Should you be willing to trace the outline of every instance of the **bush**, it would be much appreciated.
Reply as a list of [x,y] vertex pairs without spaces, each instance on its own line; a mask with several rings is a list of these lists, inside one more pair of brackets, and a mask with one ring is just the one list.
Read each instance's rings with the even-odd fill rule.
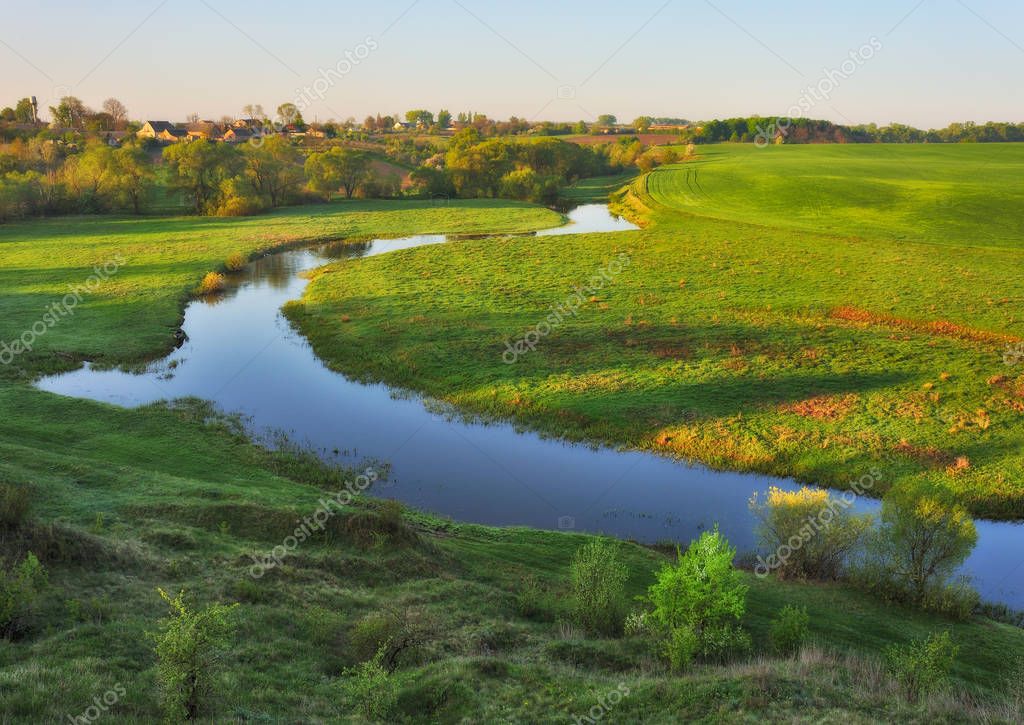
[[879,585],[889,588],[897,596],[917,606],[926,606],[930,602],[943,601],[944,591],[951,576],[958,570],[977,542],[977,533],[972,518],[964,508],[949,499],[946,493],[924,484],[890,490],[883,500],[878,529],[872,538],[870,569],[874,571]]
[[372,658],[356,666],[343,671],[344,680],[342,685],[345,698],[350,706],[359,710],[368,720],[386,720],[392,713],[398,700],[398,684],[395,677],[384,665],[388,644],[384,643]]
[[628,574],[625,564],[620,561],[617,544],[603,539],[595,539],[576,551],[570,566],[572,593],[572,619],[580,626],[594,633],[615,634],[620,633],[625,610],[624,587]]
[[246,256],[239,252],[235,252],[228,256],[225,262],[225,268],[230,272],[237,272],[242,270],[245,266],[247,262]]
[[30,508],[30,499],[28,486],[9,483],[0,483],[0,529],[7,530],[13,530],[19,528],[27,521]]
[[35,555],[30,552],[21,564],[10,569],[0,568],[0,636],[8,640],[17,638],[29,629],[30,622],[35,613],[47,580],[45,571]]
[[435,636],[436,623],[417,609],[400,610],[396,608],[390,608],[382,612],[376,612],[369,614],[357,622],[349,632],[349,638],[356,661],[369,659],[383,649],[381,663],[389,672],[395,670],[402,659],[415,659],[423,646]]
[[159,594],[171,608],[171,615],[160,622],[160,632],[150,635],[155,642],[155,652],[158,660],[157,679],[161,688],[165,714],[169,720],[178,721],[184,719],[193,720],[206,708],[211,694],[214,675],[223,653],[229,647],[235,626],[230,616],[237,605],[212,604],[201,611],[195,611],[186,603],[184,590],[173,598],[160,588]]
[[932,693],[947,682],[959,648],[952,643],[949,631],[944,631],[920,640],[915,640],[905,645],[890,645],[886,650],[887,670],[901,686],[912,701],[922,695]]
[[810,617],[805,607],[798,607],[794,605],[787,605],[780,610],[777,616],[770,624],[770,639],[774,650],[781,654],[794,654],[798,652],[808,637]]
[[701,642],[698,633],[690,626],[683,624],[670,629],[663,645],[663,652],[669,662],[670,668],[674,671],[683,671],[691,666],[696,656],[701,651]]
[[683,553],[679,552],[677,564],[664,566],[657,574],[657,581],[648,590],[647,599],[654,607],[648,618],[662,639],[664,652],[674,667],[677,662],[686,664],[679,653],[689,649],[691,638],[696,638],[696,650],[713,659],[721,659],[725,653],[741,649],[749,638],[727,627],[729,620],[739,620],[745,611],[747,587],[742,581],[742,574],[732,566],[736,551],[715,528],[714,532],[705,532]]
[[749,655],[752,650],[752,641],[750,635],[738,625],[730,623],[725,623],[706,626],[700,633],[700,652],[703,660],[707,662],[723,663]]
[[542,586],[540,582],[534,577],[525,577],[520,583],[515,595],[515,611],[520,617],[538,621],[554,621],[561,609],[558,599],[550,590]]
[[761,545],[768,553],[767,559],[760,559],[755,571],[761,575],[773,570],[781,578],[818,579],[837,579],[843,572],[847,563],[863,542],[871,523],[871,517],[852,514],[843,500],[833,499],[828,491],[806,487],[792,493],[772,486],[761,503],[756,493],[750,502],[750,508],[760,522],[758,533]]
[[198,294],[203,295],[208,295],[222,292],[226,286],[226,279],[223,274],[215,272],[209,272],[204,277],[197,289]]

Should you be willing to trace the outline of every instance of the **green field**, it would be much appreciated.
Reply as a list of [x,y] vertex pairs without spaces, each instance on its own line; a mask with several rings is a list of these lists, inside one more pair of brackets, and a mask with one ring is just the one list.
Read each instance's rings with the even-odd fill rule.
[[[1005,175],[1024,171],[1024,147],[1002,146],[797,146],[758,150],[736,145],[705,148],[695,162],[658,169],[633,183],[618,207],[647,226],[640,232],[554,238],[466,241],[331,266],[288,311],[325,360],[348,374],[420,390],[482,415],[513,420],[558,436],[650,449],[724,468],[757,471],[842,487],[877,464],[884,471],[877,494],[902,481],[924,477],[950,489],[977,514],[1008,519],[1024,515],[1024,373],[1002,361],[1005,348],[1024,336],[1024,235],[1004,233],[1022,192]],[[917,189],[924,175],[955,179],[959,164],[975,170],[985,157],[1000,173],[972,177],[975,188],[987,186],[991,207],[961,222],[955,203],[935,224],[951,228],[950,238],[915,241],[871,231],[887,226],[905,228],[929,207],[921,192],[904,203],[877,207],[858,194],[865,177],[885,177],[893,188]],[[611,259],[628,254],[630,265],[512,366],[502,362],[506,344],[522,337]],[[793,168],[788,153],[809,167],[804,195],[788,176],[777,194],[762,185],[765,164]],[[822,187],[832,189],[831,232],[800,230],[808,199],[819,200]],[[859,170],[845,193],[824,186],[813,172],[841,174],[837,154]],[[696,177],[706,191],[729,187],[728,203],[697,196],[690,190]],[[735,211],[742,198],[750,201],[742,222],[717,217]]]
[[[0,721],[37,722],[75,717],[116,684],[126,692],[106,718],[119,722],[154,722],[160,717],[151,633],[166,610],[155,589],[187,589],[201,602],[238,602],[239,629],[217,681],[211,722],[360,721],[342,695],[341,669],[367,656],[353,642],[357,622],[393,610],[418,622],[423,642],[399,663],[396,721],[564,722],[585,713],[621,682],[631,691],[607,722],[749,721],[942,722],[1019,717],[1006,700],[1007,663],[1024,648],[1024,630],[980,618],[960,623],[895,607],[841,586],[785,583],[753,578],[745,620],[758,653],[766,652],[768,622],[786,602],[807,605],[815,644],[795,660],[770,658],[671,676],[635,638],[593,639],[548,617],[523,617],[515,601],[528,578],[564,601],[568,561],[585,535],[459,525],[405,511],[397,525],[380,504],[358,500],[279,568],[252,580],[249,553],[278,545],[326,492],[338,491],[345,473],[326,469],[301,455],[260,450],[197,400],[131,410],[34,391],[27,382],[44,372],[71,368],[84,357],[112,365],[157,356],[172,344],[184,301],[206,271],[220,268],[227,256],[313,240],[442,232],[510,232],[559,224],[559,214],[513,201],[467,201],[439,207],[420,202],[355,202],[291,209],[251,219],[145,218],[68,218],[0,226],[0,340],[11,341],[41,317],[47,307],[116,254],[126,260],[114,276],[0,374],[0,485],[28,487],[31,505],[27,524],[0,530],[5,562],[31,549],[45,562],[50,583],[31,633],[0,646]],[[762,415],[805,426],[804,437],[787,439],[795,461],[819,425],[864,426],[866,393],[848,417],[822,422],[764,408],[777,395],[787,400],[826,383],[884,394],[921,387],[884,368],[902,357],[956,373],[934,389],[975,395],[974,377],[990,372],[980,354],[970,369],[968,351],[999,356],[995,346],[940,337],[937,345],[892,338],[892,330],[837,323],[802,306],[821,292],[811,279],[788,305],[781,293],[761,301],[770,284],[801,279],[776,260],[791,251],[806,253],[823,238],[659,212],[646,232],[591,237],[509,238],[459,242],[336,265],[292,311],[335,364],[365,375],[431,387],[402,369],[430,376],[468,406],[518,416],[543,429],[559,419],[569,435],[616,438],[626,410],[644,426],[711,424],[679,413],[680,396],[718,416],[725,443]],[[946,694],[911,704],[902,698],[877,664],[884,646],[947,628],[961,647],[953,683],[984,705]],[[499,362],[505,336],[517,334],[612,254],[630,252],[633,263],[573,322],[511,367]],[[969,431],[973,467],[955,480],[962,486],[1009,468],[1016,430],[993,412],[990,429]],[[968,295],[1012,280],[1011,248],[983,253]],[[642,593],[665,554],[623,542],[631,595]],[[859,267],[888,247],[860,240],[847,246],[848,282],[877,290]],[[793,334],[817,336],[823,353],[785,369]],[[1015,328],[987,305],[963,319],[997,332]],[[896,357],[863,367],[857,345],[874,346]],[[338,333],[341,314],[351,314],[353,338]],[[885,279],[896,285],[907,273],[898,265]],[[344,353],[346,339],[362,346],[356,358]],[[749,309],[728,299],[732,290],[748,298]],[[679,346],[653,354],[659,337]],[[846,350],[843,361],[828,361],[829,350]],[[928,441],[935,431],[925,426],[914,440]]]

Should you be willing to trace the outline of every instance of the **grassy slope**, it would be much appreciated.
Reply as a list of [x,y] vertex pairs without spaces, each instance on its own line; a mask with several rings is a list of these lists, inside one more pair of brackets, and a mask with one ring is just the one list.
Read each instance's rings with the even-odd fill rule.
[[[841,235],[795,229],[783,211],[763,211],[773,193],[759,186],[764,164],[752,148],[734,146],[709,149],[696,163],[664,168],[634,183],[624,205],[648,223],[642,232],[552,238],[469,241],[341,264],[313,281],[301,303],[288,308],[323,358],[347,373],[418,389],[483,414],[513,418],[556,435],[605,441],[699,460],[720,467],[768,472],[841,487],[878,465],[884,470],[877,494],[902,480],[922,476],[949,487],[976,513],[993,517],[1024,516],[1024,373],[1003,363],[1004,348],[1024,335],[1019,303],[1024,299],[1024,235],[1005,231],[1022,204],[1001,174],[971,177],[978,187],[988,178],[993,208],[958,226],[956,205],[940,220],[952,228],[951,239],[916,241],[865,235],[877,226],[926,216],[930,207],[919,199],[877,208],[837,190],[833,223],[850,227]],[[915,187],[923,167],[955,178],[958,159],[974,170],[980,152],[1007,156],[989,165],[1024,171],[1021,146],[942,147],[807,146],[765,150],[765,158],[819,159],[815,168],[837,174],[836,154],[845,154],[860,173],[849,186],[853,194],[868,172],[905,179],[891,184]],[[501,361],[506,342],[522,337],[608,261],[623,252],[632,263],[568,321],[512,366]],[[757,189],[747,198],[760,224],[714,218],[726,204],[691,205],[686,180],[698,166],[703,189],[719,189],[718,168],[738,189]],[[799,218],[802,197],[788,180],[779,194]],[[996,245],[955,243],[972,228],[977,240],[999,237]],[[822,187],[808,178],[808,195]]]
[[[46,561],[52,582],[39,627],[27,640],[0,644],[0,712],[4,721],[43,721],[76,715],[118,682],[127,692],[111,714],[120,721],[154,721],[157,715],[153,652],[145,637],[165,611],[154,590],[186,588],[202,601],[239,601],[240,630],[217,690],[217,722],[228,718],[335,721],[350,714],[339,698],[338,672],[356,658],[347,635],[354,620],[389,607],[416,610],[434,632],[418,657],[403,664],[400,715],[412,719],[559,722],[588,709],[621,681],[635,693],[615,710],[615,721],[676,722],[679,718],[812,720],[827,716],[854,722],[964,716],[941,701],[915,706],[900,703],[889,688],[873,684],[871,665],[811,654],[798,663],[772,661],[698,671],[682,680],[665,676],[631,640],[589,640],[550,623],[525,620],[514,614],[513,597],[527,574],[556,589],[562,586],[569,557],[585,536],[455,525],[410,514],[407,521],[419,531],[416,545],[358,548],[338,516],[330,539],[306,545],[280,570],[255,581],[247,577],[248,553],[280,543],[298,517],[312,512],[324,490],[338,490],[315,469],[253,447],[196,405],[130,410],[35,392],[9,367],[0,388],[0,481],[30,486],[33,524],[18,532],[3,532],[1,552],[8,558],[30,547]],[[0,228],[1,339],[11,339],[90,265],[117,251],[136,261],[44,338],[46,344],[17,362],[27,376],[70,364],[69,359],[102,355],[107,362],[133,360],[166,348],[184,293],[231,251],[248,251],[309,237],[526,227],[554,223],[557,217],[528,206],[481,202],[445,209],[382,202],[290,211],[253,220],[63,220]],[[1006,659],[1024,646],[1024,632],[984,620],[955,624],[887,607],[843,588],[751,581],[750,610],[745,622],[763,648],[768,618],[786,601],[809,606],[816,637],[833,649],[875,656],[883,645],[949,625],[963,648],[957,683],[990,698],[1002,688]],[[640,593],[663,558],[654,552],[623,543],[634,593]]]

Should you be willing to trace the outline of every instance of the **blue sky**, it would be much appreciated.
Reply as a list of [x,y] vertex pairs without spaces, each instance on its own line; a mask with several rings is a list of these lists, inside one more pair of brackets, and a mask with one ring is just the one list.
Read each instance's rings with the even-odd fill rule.
[[[192,111],[211,118],[239,114],[245,103],[260,103],[269,111],[282,102],[302,99],[307,120],[402,112],[410,108],[473,110],[491,115],[575,121],[610,112],[627,121],[640,114],[698,119],[756,114],[784,114],[804,98],[808,116],[849,123],[896,121],[924,127],[943,126],[954,120],[1024,120],[1024,3],[1014,0],[862,0],[856,3],[743,2],[739,0],[522,1],[497,3],[478,0],[382,0],[358,3],[305,0],[293,4],[255,0],[111,0],[91,8],[79,0],[38,0],[2,10],[0,24],[0,105],[12,105],[18,97],[35,94],[44,108],[60,95],[73,93],[95,107],[110,95],[122,99],[133,117],[181,120]],[[873,52],[850,58],[866,45]]]

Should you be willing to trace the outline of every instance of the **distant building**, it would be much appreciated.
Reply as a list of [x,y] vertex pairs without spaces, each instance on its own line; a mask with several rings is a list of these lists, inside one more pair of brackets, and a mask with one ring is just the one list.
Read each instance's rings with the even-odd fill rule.
[[137,131],[136,135],[140,138],[151,138],[168,142],[175,142],[185,139],[188,135],[186,131],[177,127],[172,123],[165,121],[146,121],[144,125]]
[[258,135],[247,127],[235,127],[233,126],[225,131],[221,138],[224,142],[231,143],[242,143],[251,140]]
[[190,125],[187,130],[187,134],[190,139],[197,140],[217,140],[221,138],[223,134],[221,127],[212,121],[202,120]]

